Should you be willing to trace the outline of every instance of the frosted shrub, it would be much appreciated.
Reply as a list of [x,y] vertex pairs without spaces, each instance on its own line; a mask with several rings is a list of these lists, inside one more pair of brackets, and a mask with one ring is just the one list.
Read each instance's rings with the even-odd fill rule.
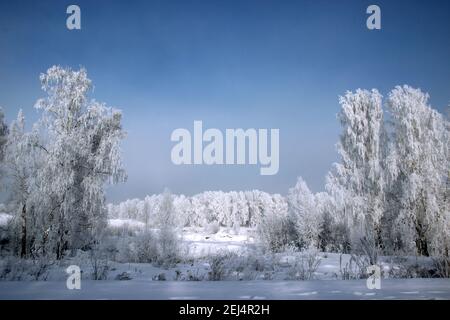
[[359,245],[356,246],[356,250],[363,255],[364,255],[370,265],[374,265],[377,264],[378,260],[378,255],[379,249],[376,244],[374,240],[368,237],[364,237],[360,239]]
[[340,255],[340,271],[342,280],[361,279],[369,277],[367,273],[367,268],[372,265],[369,256],[365,255],[358,255],[352,254],[349,261],[343,265],[342,255]]
[[295,243],[296,235],[295,228],[292,222],[288,217],[284,216],[278,216],[270,214],[262,219],[257,228],[257,236],[264,249],[271,252],[280,252],[289,245]]
[[375,241],[366,237],[362,237],[360,241],[356,243],[353,250],[356,254],[352,254],[350,259],[344,266],[342,260],[342,254],[340,257],[340,270],[341,276],[343,280],[355,279],[368,278],[367,267],[378,264],[378,254],[379,248],[376,246]]
[[321,263],[321,258],[317,250],[308,250],[302,253],[294,255],[294,260],[287,272],[287,279],[292,280],[309,280],[313,279],[314,275]]
[[441,256],[443,257],[439,257],[433,258],[433,263],[434,267],[436,270],[436,275],[437,277],[446,278],[450,278],[450,258],[447,256]]
[[171,228],[162,228],[158,234],[157,242],[158,254],[156,261],[157,265],[165,267],[170,267],[174,265],[180,261],[180,241],[177,234],[175,230]]
[[150,231],[146,231],[136,236],[132,244],[132,248],[136,262],[144,263],[148,263],[155,262],[158,256],[158,249],[155,235]]
[[157,231],[149,230],[144,231],[132,237],[127,237],[118,239],[117,249],[115,253],[116,261],[123,262],[151,263],[166,268],[173,266],[181,260],[182,253],[180,240],[174,229],[168,228],[163,228]]
[[131,244],[131,238],[129,237],[126,237],[122,238],[118,238],[116,247],[117,249],[117,253],[113,256],[114,261],[121,262],[130,262],[135,261],[134,250],[132,250],[134,245]]
[[48,279],[49,273],[49,269],[54,263],[46,258],[38,258],[31,260],[23,259],[11,256],[7,258],[0,262],[0,280],[20,281],[27,280],[36,280],[44,281]]
[[264,271],[269,268],[270,270],[272,266],[273,265],[267,263],[266,258],[266,257],[258,252],[251,251],[251,252],[246,255],[244,260],[244,264],[245,268],[257,271],[259,272]]
[[224,251],[209,257],[208,261],[210,268],[208,275],[208,279],[214,281],[230,279],[239,280],[254,280],[260,276],[265,279],[264,273],[268,271],[274,271],[274,263],[271,256],[264,255],[257,251],[252,250],[246,253],[238,254],[234,252]]
[[332,227],[332,243],[330,246],[330,251],[332,252],[349,253],[351,249],[350,233],[347,226],[342,223],[338,223]]
[[259,277],[266,279],[269,271],[274,271],[274,263],[272,259],[272,255],[265,255],[258,251],[252,250],[245,254],[235,256],[233,260],[230,263],[230,268],[233,274],[237,280],[254,280]]
[[108,253],[103,246],[99,244],[95,244],[89,252],[89,260],[92,270],[92,280],[106,280],[109,271],[108,258]]
[[221,252],[217,254],[210,257],[208,262],[210,267],[210,270],[208,274],[208,279],[213,281],[217,281],[224,280],[228,276],[230,272],[229,268],[232,261],[236,259],[237,254],[230,252]]

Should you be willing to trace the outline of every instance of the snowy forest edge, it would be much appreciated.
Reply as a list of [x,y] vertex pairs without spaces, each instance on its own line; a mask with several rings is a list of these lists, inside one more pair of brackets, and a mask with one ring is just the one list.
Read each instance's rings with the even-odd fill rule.
[[[342,128],[337,147],[340,159],[327,174],[325,192],[313,193],[301,177],[286,195],[270,194],[259,190],[226,192],[209,190],[195,196],[173,195],[167,190],[160,194],[125,201],[115,205],[105,203],[105,184],[127,183],[120,146],[125,136],[119,111],[89,98],[92,85],[85,69],[75,70],[54,66],[39,77],[46,96],[35,103],[41,116],[30,131],[26,130],[24,113],[20,112],[10,125],[5,124],[0,110],[0,150],[2,191],[9,193],[8,201],[2,205],[0,220],[0,280],[46,280],[54,269],[76,263],[86,269],[85,276],[97,280],[108,279],[115,263],[145,263],[160,269],[172,270],[174,280],[271,279],[281,272],[284,279],[305,280],[318,277],[321,260],[339,256],[339,270],[335,277],[342,280],[365,278],[367,266],[379,264],[387,267],[382,269],[392,277],[450,277],[450,123],[448,118],[429,106],[427,93],[408,86],[396,86],[385,98],[376,90],[358,90],[346,93],[338,99],[341,106],[338,118]],[[199,252],[198,245],[210,238],[229,244],[220,250]],[[206,264],[204,273],[179,266]],[[239,250],[228,250],[230,243],[221,240],[228,237],[239,244]],[[155,280],[166,280],[166,274],[158,271]],[[115,276],[120,280],[129,277],[126,271]]]

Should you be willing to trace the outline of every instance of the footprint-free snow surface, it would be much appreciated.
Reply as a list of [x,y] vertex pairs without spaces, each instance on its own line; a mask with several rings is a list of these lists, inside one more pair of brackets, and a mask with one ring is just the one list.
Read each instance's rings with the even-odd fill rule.
[[381,285],[381,289],[367,289],[365,280],[349,280],[281,281],[149,281],[136,280],[124,281],[83,281],[81,290],[68,290],[64,281],[29,281],[24,282],[10,281],[0,282],[0,299],[214,299],[345,299],[450,299],[450,279],[383,279]]

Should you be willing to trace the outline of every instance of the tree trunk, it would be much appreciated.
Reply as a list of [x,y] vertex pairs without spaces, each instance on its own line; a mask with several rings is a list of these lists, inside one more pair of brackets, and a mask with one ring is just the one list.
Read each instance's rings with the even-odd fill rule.
[[27,256],[27,228],[26,209],[26,204],[23,204],[22,210],[22,214],[21,216],[22,220],[21,231],[21,251],[20,256],[23,258]]
[[419,254],[425,256],[429,256],[427,240],[425,234],[424,229],[421,223],[420,222],[416,222],[416,229],[417,235],[416,244],[416,248]]

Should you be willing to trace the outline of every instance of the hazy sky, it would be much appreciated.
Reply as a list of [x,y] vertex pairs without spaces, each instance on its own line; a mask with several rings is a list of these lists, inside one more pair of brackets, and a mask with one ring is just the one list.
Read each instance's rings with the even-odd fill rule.
[[[378,88],[384,95],[396,84],[410,84],[430,93],[432,106],[442,112],[450,100],[450,1],[298,1],[231,0],[175,1],[80,1],[42,0],[38,1],[0,1],[0,104],[4,109],[9,122],[21,107],[30,122],[36,120],[37,112],[33,109],[34,101],[43,95],[39,85],[38,75],[54,64],[74,67],[85,66],[95,87],[92,97],[124,111],[124,128],[129,133],[123,145],[124,160],[129,176],[128,183],[108,189],[108,197],[111,202],[158,192],[167,186],[175,193],[193,194],[206,190],[232,190],[257,189],[284,194],[295,182],[297,176],[303,176],[314,191],[323,190],[325,173],[338,158],[335,148],[339,132],[336,114],[339,110],[338,95],[357,88]],[[193,129],[193,120],[202,120],[205,128],[280,128],[280,170],[276,176],[259,176],[259,166],[175,166],[170,160],[170,151],[174,144],[169,137],[175,128]],[[382,28],[379,32],[366,29],[366,9],[371,3],[381,6]],[[82,29],[77,31],[66,30],[66,9],[71,3],[81,6]]]

